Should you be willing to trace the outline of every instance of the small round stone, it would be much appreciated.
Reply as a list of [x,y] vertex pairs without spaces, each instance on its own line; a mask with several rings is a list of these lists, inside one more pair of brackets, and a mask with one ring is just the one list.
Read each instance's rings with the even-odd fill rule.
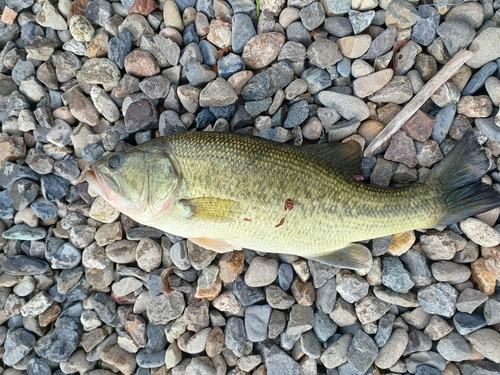
[[492,247],[500,244],[500,233],[496,230],[485,223],[484,222],[474,218],[468,218],[460,223],[460,228],[472,241],[481,246]]
[[278,263],[275,259],[271,259],[263,257],[255,257],[250,264],[249,268],[245,274],[245,282],[248,286],[253,287],[259,287],[268,285],[275,281],[277,277],[278,273]]

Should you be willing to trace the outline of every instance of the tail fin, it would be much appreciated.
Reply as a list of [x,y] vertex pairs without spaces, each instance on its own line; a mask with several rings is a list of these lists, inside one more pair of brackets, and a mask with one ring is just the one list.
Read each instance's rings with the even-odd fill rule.
[[447,225],[460,221],[466,218],[492,209],[500,206],[500,195],[491,187],[482,183],[481,179],[489,169],[490,163],[484,151],[474,138],[473,133],[469,131],[460,141],[450,153],[428,174],[423,178],[423,183],[427,184],[441,195],[445,206],[438,226]]

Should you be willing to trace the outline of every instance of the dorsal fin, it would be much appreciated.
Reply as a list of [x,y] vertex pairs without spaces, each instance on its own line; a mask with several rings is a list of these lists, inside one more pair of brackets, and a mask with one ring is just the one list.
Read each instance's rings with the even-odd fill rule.
[[303,146],[307,151],[319,156],[328,163],[342,170],[352,176],[361,174],[360,166],[362,153],[361,146],[358,142],[352,140],[344,143],[333,142],[329,143],[316,144]]

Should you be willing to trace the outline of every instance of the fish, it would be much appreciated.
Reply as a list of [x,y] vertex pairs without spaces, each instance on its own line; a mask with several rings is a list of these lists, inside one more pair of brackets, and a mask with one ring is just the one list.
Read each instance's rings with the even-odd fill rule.
[[114,152],[91,164],[84,175],[91,188],[112,206],[139,223],[188,239],[201,247],[221,253],[244,249],[261,252],[296,255],[338,267],[356,270],[370,269],[373,261],[370,250],[360,242],[417,229],[443,227],[500,206],[500,194],[480,180],[490,168],[490,161],[471,133],[466,133],[454,148],[431,171],[414,183],[386,189],[358,181],[362,146],[353,141],[334,145],[330,143],[302,146],[279,143],[253,136],[213,132],[186,132],[157,138],[122,152]]

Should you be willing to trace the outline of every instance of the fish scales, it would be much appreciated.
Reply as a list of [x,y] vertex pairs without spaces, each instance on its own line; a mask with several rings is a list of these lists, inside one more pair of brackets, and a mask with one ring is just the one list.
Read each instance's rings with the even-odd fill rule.
[[[309,147],[296,147],[253,137],[222,133],[193,132],[173,135],[155,139],[127,151],[114,160],[120,167],[110,171],[112,155],[93,165],[87,179],[112,205],[141,223],[187,238],[203,246],[218,251],[246,248],[268,252],[294,254],[356,269],[356,259],[349,259],[349,253],[342,253],[342,259],[324,257],[332,252],[348,249],[357,257],[363,257],[364,251],[350,243],[416,229],[438,226],[500,205],[500,199],[494,191],[478,182],[487,169],[486,158],[475,140],[471,136],[459,144],[452,159],[465,164],[463,175],[450,173],[450,162],[444,163],[420,182],[400,188],[381,188],[357,182],[333,161]],[[144,212],[135,213],[131,206],[144,207]]]

